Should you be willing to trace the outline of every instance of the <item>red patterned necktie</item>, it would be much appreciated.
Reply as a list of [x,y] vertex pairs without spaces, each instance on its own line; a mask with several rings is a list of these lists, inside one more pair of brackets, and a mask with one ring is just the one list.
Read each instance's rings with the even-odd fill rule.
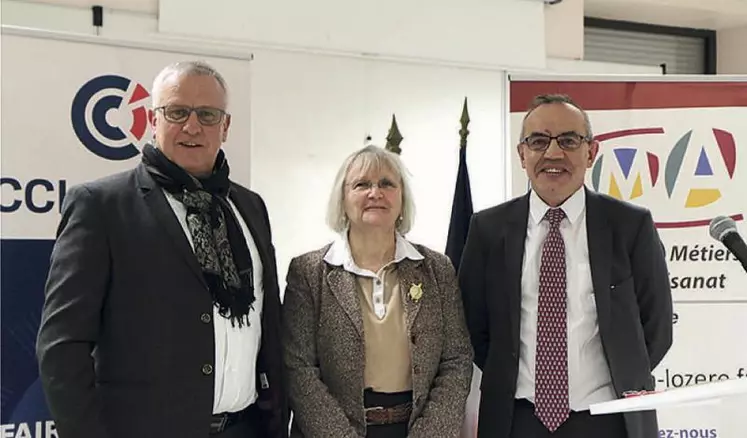
[[569,416],[567,349],[566,276],[565,247],[559,228],[560,223],[566,215],[561,208],[549,209],[545,216],[550,224],[550,229],[543,246],[540,271],[538,307],[537,340],[535,379],[535,416],[553,433]]

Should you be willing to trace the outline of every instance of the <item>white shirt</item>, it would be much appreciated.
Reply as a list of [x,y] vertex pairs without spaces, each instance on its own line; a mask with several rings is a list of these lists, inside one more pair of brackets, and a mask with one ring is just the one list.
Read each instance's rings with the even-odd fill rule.
[[[213,306],[213,322],[215,341],[214,392],[213,413],[237,412],[254,403],[258,397],[256,385],[256,362],[261,340],[261,312],[263,300],[263,285],[262,276],[263,268],[257,247],[247,226],[233,202],[228,200],[238,221],[249,248],[252,260],[255,300],[248,316],[249,326],[233,327],[230,321],[219,314],[217,306]],[[186,208],[170,194],[164,191],[165,195],[194,250],[194,246],[186,221]]]
[[[569,392],[570,408],[575,411],[587,410],[591,404],[616,399],[615,394],[600,338],[589,261],[586,219],[585,191],[582,187],[561,206],[566,215],[560,225],[560,232],[565,245],[566,263]],[[531,190],[530,204],[521,281],[522,287],[520,337],[520,353],[516,397],[534,401],[535,387],[535,366],[538,310],[539,274],[543,243],[549,231],[549,222],[542,219],[550,207]]]
[[424,258],[414,246],[398,233],[396,235],[395,252],[394,259],[385,265],[376,273],[369,270],[358,267],[354,260],[350,249],[347,229],[337,237],[328,250],[324,257],[324,261],[334,266],[341,266],[347,271],[362,277],[372,278],[373,282],[373,294],[374,312],[379,319],[383,319],[386,314],[386,305],[384,302],[384,281],[382,281],[382,275],[385,269],[392,264],[396,264],[406,258],[414,260],[421,260]]

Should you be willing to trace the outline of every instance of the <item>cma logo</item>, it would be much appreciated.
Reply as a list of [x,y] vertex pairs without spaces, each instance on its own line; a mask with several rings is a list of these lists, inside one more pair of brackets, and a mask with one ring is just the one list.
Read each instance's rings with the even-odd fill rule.
[[[684,209],[693,212],[698,218],[691,220],[660,222],[656,224],[661,228],[682,228],[708,225],[714,213],[696,213],[702,208],[713,205],[723,197],[722,188],[734,179],[736,164],[736,141],[730,132],[714,128],[708,133],[712,147],[707,147],[693,139],[693,130],[686,132],[664,153],[631,146],[618,146],[627,137],[665,134],[663,127],[608,132],[595,137],[600,143],[600,151],[591,173],[591,182],[594,190],[601,191],[604,187],[610,196],[624,200],[635,200],[649,191],[663,192],[672,210]],[[740,211],[731,216],[740,221],[743,217]],[[611,140],[616,140],[613,147],[604,145]]]
[[153,113],[145,107],[150,94],[142,85],[122,76],[114,75],[105,75],[93,78],[79,89],[73,99],[71,110],[71,121],[74,132],[83,145],[96,155],[109,160],[127,160],[137,155],[146,132],[151,125]]

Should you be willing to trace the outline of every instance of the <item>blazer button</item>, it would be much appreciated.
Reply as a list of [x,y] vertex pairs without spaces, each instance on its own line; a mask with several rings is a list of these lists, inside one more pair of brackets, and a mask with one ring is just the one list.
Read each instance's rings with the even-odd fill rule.
[[213,366],[209,364],[206,364],[202,366],[202,373],[205,375],[211,375],[213,372]]
[[414,344],[416,343],[416,337],[415,335],[411,335],[411,343]]
[[416,375],[420,373],[420,369],[419,366],[415,365],[413,368],[414,375],[415,373]]
[[206,324],[210,323],[212,318],[211,319],[211,315],[207,313],[203,313],[200,317],[201,322],[205,323]]

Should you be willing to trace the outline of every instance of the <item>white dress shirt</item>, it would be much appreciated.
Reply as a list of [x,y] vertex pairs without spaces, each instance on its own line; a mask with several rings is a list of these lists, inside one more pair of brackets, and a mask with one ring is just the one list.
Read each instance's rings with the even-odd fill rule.
[[385,270],[388,266],[398,263],[406,258],[413,260],[422,260],[424,257],[414,246],[398,233],[396,235],[395,252],[394,259],[385,265],[376,273],[369,270],[358,267],[353,258],[348,239],[348,232],[346,230],[337,237],[328,250],[324,257],[324,261],[334,266],[342,266],[346,271],[362,277],[371,278],[373,283],[373,296],[374,312],[379,319],[383,319],[386,314],[386,304],[384,300],[385,285],[382,277]]
[[[245,238],[252,258],[255,301],[248,316],[249,326],[232,327],[230,320],[218,314],[218,306],[213,306],[213,321],[215,341],[214,392],[213,413],[237,412],[254,403],[258,397],[256,385],[256,362],[261,340],[261,314],[263,299],[263,284],[262,277],[263,267],[256,244],[245,222],[233,202],[228,200]],[[194,250],[194,246],[186,221],[186,208],[170,194],[164,191],[165,195]]]
[[[569,395],[570,408],[575,411],[587,410],[591,404],[616,399],[609,370],[603,350],[598,325],[597,314],[589,261],[586,216],[585,191],[582,187],[561,206],[567,217],[560,223],[560,232],[565,245],[566,264]],[[535,393],[535,366],[538,311],[539,275],[543,243],[549,231],[549,223],[543,218],[550,207],[531,190],[530,205],[521,280],[522,289],[520,335],[520,354],[516,398],[525,398],[533,402]]]

